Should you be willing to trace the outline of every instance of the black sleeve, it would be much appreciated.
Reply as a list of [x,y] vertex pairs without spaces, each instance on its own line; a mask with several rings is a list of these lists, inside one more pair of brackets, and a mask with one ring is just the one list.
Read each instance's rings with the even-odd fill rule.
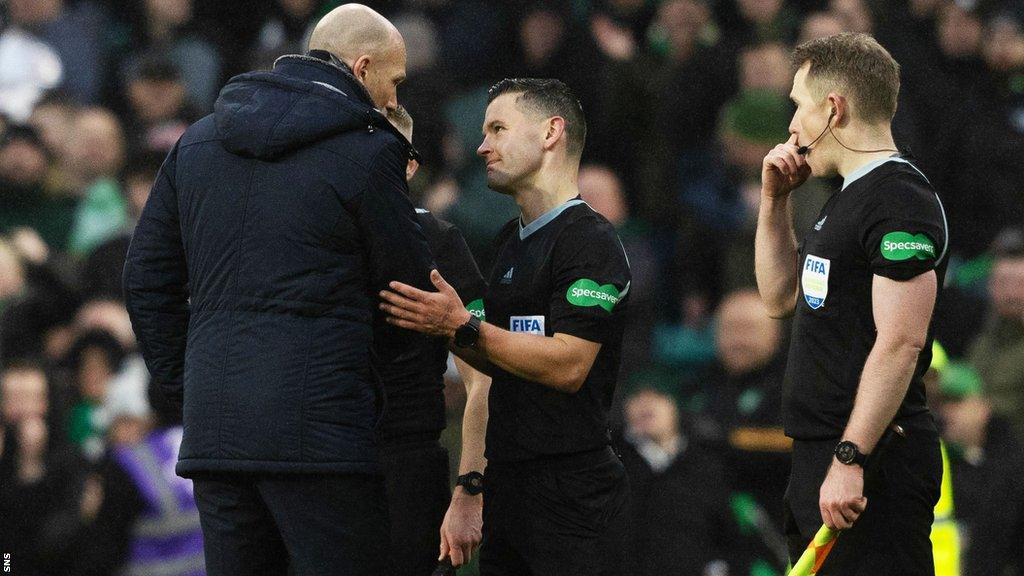
[[[397,281],[427,291],[436,291],[429,279],[429,274],[434,265],[425,236],[417,220],[414,206],[410,202],[405,178],[406,158],[403,146],[396,141],[378,154],[370,171],[366,187],[357,202],[354,211],[358,227],[365,246],[368,266],[369,285],[374,302],[378,301],[377,294],[388,287],[390,282]],[[383,313],[374,304],[374,354],[378,362],[385,364],[426,336],[388,324]]]
[[371,288],[374,294],[386,288],[391,281],[398,281],[425,290],[435,290],[428,278],[433,263],[427,241],[417,221],[415,210],[408,197],[408,190],[405,178],[406,156],[400,143],[396,141],[383,149],[377,156],[370,172],[366,187],[360,198],[356,211],[357,222],[368,250]]
[[552,253],[553,292],[550,303],[552,333],[564,333],[598,343],[604,343],[605,336],[610,333],[609,324],[615,315],[621,314],[621,301],[627,297],[630,281],[630,271],[621,243],[612,226],[606,222],[589,219],[581,219],[565,228],[559,236]]
[[180,409],[182,401],[182,382],[189,315],[189,303],[188,274],[179,221],[177,195],[174,183],[177,146],[168,155],[158,174],[133,236],[126,258],[123,276],[125,303],[142,354],[155,383],[160,387],[166,398]]
[[910,279],[935,268],[942,257],[946,246],[946,227],[940,201],[934,192],[923,186],[918,186],[899,177],[891,177],[879,183],[879,189],[875,190],[870,201],[866,203],[860,226],[860,239],[863,252],[874,274],[901,281]]
[[440,221],[444,236],[443,242],[435,255],[439,271],[449,284],[455,289],[466,308],[481,320],[485,320],[483,300],[486,290],[486,282],[482,276],[467,244],[460,231],[453,225]]

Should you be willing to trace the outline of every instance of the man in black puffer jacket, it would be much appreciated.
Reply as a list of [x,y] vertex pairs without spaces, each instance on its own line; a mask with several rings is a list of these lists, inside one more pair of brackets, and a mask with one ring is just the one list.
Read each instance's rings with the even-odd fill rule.
[[167,157],[133,237],[124,272],[126,300],[139,343],[154,380],[169,399],[183,405],[184,434],[176,471],[193,480],[205,538],[207,570],[210,575],[271,574],[383,574],[387,553],[387,520],[375,435],[379,407],[370,349],[382,364],[421,336],[386,326],[375,312],[375,294],[395,279],[429,288],[430,252],[406,193],[405,168],[411,146],[379,111],[397,107],[396,86],[405,77],[405,42],[391,23],[365,6],[346,4],[321,19],[310,40],[310,55],[281,57],[271,72],[254,72],[235,77],[223,88],[213,113],[190,127]]

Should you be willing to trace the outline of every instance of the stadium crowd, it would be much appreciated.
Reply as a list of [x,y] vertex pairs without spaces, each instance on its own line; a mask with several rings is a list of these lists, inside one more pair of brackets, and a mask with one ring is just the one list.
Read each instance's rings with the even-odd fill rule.
[[[580,96],[590,128],[578,184],[585,199],[617,227],[635,277],[612,433],[630,475],[633,496],[632,561],[640,575],[768,576],[782,573],[786,560],[780,524],[790,448],[778,415],[787,326],[768,317],[754,287],[753,249],[762,157],[785,139],[792,110],[790,50],[801,41],[849,30],[874,34],[902,65],[902,88],[894,126],[896,141],[932,181],[946,205],[951,233],[949,272],[934,324],[948,360],[935,362],[929,401],[947,442],[962,574],[1024,574],[1024,485],[1016,481],[1024,469],[1024,153],[1024,2],[1003,0],[395,0],[366,3],[394,21],[408,45],[408,78],[398,96],[415,120],[415,141],[424,165],[410,184],[415,202],[460,227],[482,270],[490,270],[492,237],[518,211],[512,200],[487,190],[483,163],[475,156],[489,86],[506,76],[559,77]],[[174,434],[174,417],[147,395],[148,378],[122,301],[120,276],[131,233],[163,158],[189,124],[211,111],[220,86],[231,76],[303,50],[310,24],[340,2],[304,0],[194,2],[190,0],[10,0],[0,5],[0,447],[0,546],[18,574],[114,574],[127,568],[153,501],[144,474],[124,464],[154,428]],[[809,229],[836,182],[811,181],[794,196],[797,231]],[[449,387],[450,439],[456,443],[463,399],[455,382]],[[150,574],[202,573],[200,565],[151,567]],[[195,512],[176,508],[176,519],[199,530]]]

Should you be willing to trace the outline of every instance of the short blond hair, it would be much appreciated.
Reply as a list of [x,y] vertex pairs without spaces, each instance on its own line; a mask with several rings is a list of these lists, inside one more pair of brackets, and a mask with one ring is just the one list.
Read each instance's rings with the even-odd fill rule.
[[808,88],[816,87],[821,92],[837,88],[844,88],[850,91],[855,115],[859,115],[862,120],[869,123],[890,122],[896,112],[900,81],[900,67],[891,54],[870,35],[861,33],[840,33],[832,36],[811,40],[799,45],[793,52],[793,64],[797,70],[810,63],[807,78]]

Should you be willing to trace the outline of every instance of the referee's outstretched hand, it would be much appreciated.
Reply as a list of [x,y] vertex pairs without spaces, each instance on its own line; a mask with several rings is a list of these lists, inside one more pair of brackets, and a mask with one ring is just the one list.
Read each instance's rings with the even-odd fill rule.
[[819,506],[823,523],[833,530],[842,530],[851,528],[867,506],[867,499],[863,496],[864,470],[860,466],[843,464],[833,459],[825,479],[820,489],[819,498]]
[[381,291],[379,295],[383,301],[379,308],[387,314],[387,323],[433,336],[453,337],[456,329],[468,322],[471,315],[466,309],[455,289],[448,284],[436,269],[431,271],[430,279],[439,292],[427,292],[397,281],[389,283],[390,290]]
[[798,134],[792,134],[788,141],[777,145],[764,158],[762,168],[762,194],[769,197],[776,198],[784,197],[803,184],[811,174],[811,169],[806,160],[805,156],[798,153]]

